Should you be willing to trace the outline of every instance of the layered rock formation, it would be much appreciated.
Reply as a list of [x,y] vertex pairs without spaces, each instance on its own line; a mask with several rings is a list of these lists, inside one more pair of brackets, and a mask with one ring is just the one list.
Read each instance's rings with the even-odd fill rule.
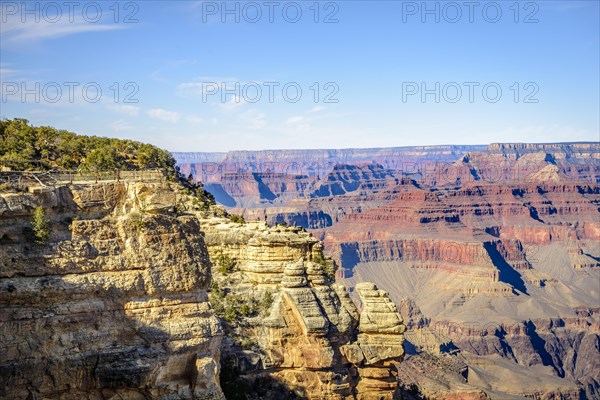
[[[151,183],[124,182],[33,188],[30,193],[2,193],[0,199],[1,265],[0,288],[1,318],[0,397],[16,399],[35,398],[53,399],[180,398],[224,399],[218,380],[222,329],[209,304],[206,290],[210,281],[210,265],[198,221],[189,215],[177,215],[175,204],[192,203],[192,198],[173,184],[156,181]],[[49,217],[52,230],[48,244],[34,244],[27,238],[33,207],[42,206]]]
[[[247,217],[309,228],[316,237],[324,240],[326,253],[339,262],[338,281],[350,287],[369,280],[389,292],[394,302],[413,304],[407,311],[416,316],[407,320],[408,361],[400,366],[404,397],[428,395],[437,398],[555,398],[596,398],[600,386],[599,367],[592,359],[600,357],[597,320],[600,273],[600,145],[596,143],[561,143],[553,144],[493,144],[484,149],[467,149],[459,154],[399,154],[392,149],[384,156],[338,158],[340,153],[302,152],[307,162],[318,159],[325,168],[300,171],[287,168],[277,171],[286,176],[277,179],[304,180],[306,185],[257,202],[237,191],[234,211]],[[299,156],[282,152],[254,152],[233,157],[236,167],[270,165],[271,171],[286,160],[298,162]],[[412,367],[432,371],[427,379],[417,379]],[[222,179],[216,174],[202,177],[217,183]],[[214,171],[224,171],[226,156]],[[450,375],[436,366],[450,365]]]
[[228,337],[222,357],[224,368],[231,372],[223,387],[230,398],[242,394],[247,398],[278,398],[295,393],[303,398],[320,399],[341,399],[350,398],[369,399],[392,398],[397,386],[395,366],[403,357],[403,338],[404,326],[400,316],[386,294],[372,285],[359,293],[364,309],[360,316],[345,287],[333,282],[333,262],[323,257],[321,244],[310,234],[298,228],[270,227],[260,222],[232,225],[228,220],[211,219],[201,222],[206,233],[208,249],[216,265],[236,265],[232,269],[218,268],[213,289],[213,304],[222,311]]
[[[327,180],[327,175],[351,175],[358,165],[363,165],[363,171],[357,171],[359,176],[365,172],[369,175],[381,175],[369,171],[367,164],[380,165],[383,170],[401,171],[405,173],[415,173],[424,169],[430,168],[430,164],[440,162],[452,162],[468,152],[484,150],[484,146],[443,145],[445,146],[416,146],[391,148],[357,149],[236,151],[225,153],[174,153],[180,167],[185,174],[192,174],[197,180],[202,181],[221,203],[229,207],[250,208],[280,206],[294,199],[303,197],[308,198],[334,190],[333,194],[340,194],[339,188],[335,188],[337,178]],[[345,193],[352,184],[347,181],[340,187]],[[367,179],[363,176],[351,181],[364,183]]]
[[[392,399],[397,388],[396,365],[403,359],[403,321],[387,294],[371,284],[358,291],[364,308],[360,314],[344,287],[333,282],[334,262],[323,256],[323,245],[309,233],[299,228],[270,227],[263,223],[233,223],[219,208],[210,207],[202,193],[148,174],[145,182],[134,180],[75,184],[32,184],[28,193],[4,192],[0,194],[0,301],[3,311],[0,320],[0,398],[87,399],[188,399],[279,398],[283,395],[317,399]],[[52,227],[48,243],[33,243],[30,228],[34,208],[42,206]]]

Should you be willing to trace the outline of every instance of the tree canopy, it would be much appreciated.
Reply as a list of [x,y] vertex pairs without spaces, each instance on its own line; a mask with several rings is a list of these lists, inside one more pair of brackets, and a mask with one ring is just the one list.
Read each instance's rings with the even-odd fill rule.
[[156,168],[171,171],[175,169],[176,162],[170,153],[154,146],[136,141],[112,138],[79,135],[65,130],[58,130],[52,127],[44,126],[33,127],[28,120],[20,118],[0,120],[0,167],[26,171],[37,170],[77,170],[95,172],[117,170],[136,170]]

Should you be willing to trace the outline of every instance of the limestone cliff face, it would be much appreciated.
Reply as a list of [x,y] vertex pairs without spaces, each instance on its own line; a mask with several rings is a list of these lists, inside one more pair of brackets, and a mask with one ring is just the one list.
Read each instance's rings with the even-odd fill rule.
[[[309,234],[298,228],[277,227],[269,228],[263,223],[230,224],[226,219],[212,219],[201,221],[206,236],[208,248],[215,265],[213,292],[214,306],[223,312],[228,339],[223,348],[222,360],[223,368],[230,372],[230,379],[222,382],[229,399],[242,393],[249,398],[277,398],[292,395],[313,399],[392,399],[397,385],[395,364],[403,359],[403,321],[387,294],[371,284],[366,284],[358,290],[363,310],[360,315],[345,288],[333,282],[333,262],[322,255],[322,244]],[[228,271],[218,265],[236,265]]]
[[568,142],[566,143],[497,143],[491,144],[487,147],[486,152],[492,154],[500,154],[504,156],[511,156],[517,158],[525,154],[540,152],[544,152],[549,153],[558,158],[573,158],[575,157],[584,159],[587,158],[599,158],[598,151],[598,142]]
[[[175,399],[225,399],[218,383],[219,357],[222,329],[209,304],[206,290],[210,279],[210,265],[198,222],[193,216],[177,216],[173,207],[179,202],[189,202],[189,197],[174,185],[160,182],[150,183],[114,183],[38,188],[29,193],[1,194],[0,199],[0,308],[0,397],[15,399],[139,399],[152,398]],[[42,205],[51,219],[52,231],[48,245],[32,244],[26,236],[33,208]]]
[[[203,200],[178,184],[165,182],[160,176],[145,182],[128,181],[30,187],[28,193],[0,193],[0,398],[33,399],[194,399],[275,398],[284,396],[320,399],[391,399],[397,389],[396,366],[403,358],[403,321],[387,294],[369,283],[357,290],[364,310],[360,314],[345,288],[333,281],[334,263],[322,255],[323,244],[300,228],[270,227],[261,222],[233,223],[214,207],[209,211]],[[52,227],[48,244],[34,244],[30,227],[33,211],[38,206],[44,207]]]

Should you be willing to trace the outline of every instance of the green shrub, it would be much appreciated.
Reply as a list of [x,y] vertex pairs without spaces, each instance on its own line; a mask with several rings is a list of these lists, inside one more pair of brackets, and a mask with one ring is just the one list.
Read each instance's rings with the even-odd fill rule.
[[181,203],[177,203],[175,206],[175,214],[180,215],[185,214],[187,210],[184,204]]
[[245,224],[246,222],[246,220],[242,217],[244,216],[238,215],[233,214],[231,215],[230,216],[230,220],[231,222]]
[[234,305],[227,305],[225,308],[224,313],[222,317],[224,320],[230,323],[233,322],[238,319],[239,315],[237,309]]
[[229,256],[224,254],[221,251],[216,257],[217,269],[221,274],[226,275],[234,271],[234,270],[236,266],[236,261]]
[[319,253],[313,254],[313,262],[314,262],[322,266],[323,270],[327,276],[331,279],[335,279],[335,276],[336,266],[334,261],[330,259],[325,258],[321,252],[317,252]]
[[131,212],[129,220],[134,229],[139,233],[145,230],[146,229],[146,225],[144,221],[143,216],[136,212]]
[[34,239],[35,243],[40,244],[47,244],[50,234],[50,220],[46,217],[46,213],[42,205],[35,208],[32,221],[32,228],[34,235]]
[[269,291],[267,291],[264,296],[260,303],[260,309],[263,310],[265,316],[269,316],[269,310],[271,307],[274,301],[272,293]]
[[326,260],[322,253],[318,252],[314,254],[313,255],[313,261],[318,264],[323,265],[325,264]]
[[242,338],[239,344],[241,348],[248,349],[254,347],[256,344],[252,339],[248,338]]

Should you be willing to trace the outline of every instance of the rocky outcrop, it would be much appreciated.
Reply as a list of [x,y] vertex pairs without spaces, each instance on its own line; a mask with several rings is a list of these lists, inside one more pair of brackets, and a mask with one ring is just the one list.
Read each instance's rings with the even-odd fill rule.
[[[0,398],[86,399],[115,398],[224,399],[219,383],[219,358],[222,329],[209,304],[206,290],[210,281],[210,264],[197,219],[188,215],[179,215],[174,211],[177,204],[192,203],[190,196],[173,184],[159,181],[151,183],[124,182],[74,185],[32,189],[30,194],[1,194],[0,199],[1,274],[0,279],[1,327]],[[27,237],[33,209],[36,205],[43,207],[51,221],[52,232],[48,244],[34,244]]]
[[[270,227],[261,221],[234,225],[225,219],[212,219],[200,221],[206,234],[208,248],[215,265],[236,265],[233,269],[218,268],[211,296],[217,310],[221,310],[228,338],[222,355],[222,365],[230,377],[222,382],[226,394],[233,398],[240,389],[249,398],[262,398],[266,394],[260,391],[269,386],[269,393],[295,394],[303,398],[326,399],[362,398],[392,398],[397,386],[394,362],[400,362],[403,355],[403,323],[393,304],[384,292],[376,289],[359,293],[364,309],[360,315],[344,287],[333,282],[334,263],[323,256],[321,243],[299,227]],[[233,309],[246,310],[240,314]]]
[[402,359],[404,355],[403,339],[402,335],[405,330],[402,318],[398,312],[396,306],[390,299],[386,292],[378,289],[376,285],[364,282],[357,285],[356,290],[362,302],[362,311],[360,316],[359,333],[356,343],[345,346],[342,350],[350,362],[359,366],[359,381],[357,387],[360,399],[380,399],[382,393],[393,393],[397,387],[396,375],[391,373],[389,365]]
[[[217,208],[210,208],[202,193],[165,181],[159,176],[144,182],[129,180],[72,185],[32,186],[28,193],[3,193],[0,197],[0,301],[2,305],[0,362],[2,398],[89,399],[105,398],[154,399],[215,399],[234,398],[241,393],[248,398],[281,398],[281,394],[318,399],[392,399],[397,386],[396,363],[402,361],[404,324],[389,296],[372,285],[359,292],[364,306],[360,315],[344,286],[334,283],[335,262],[323,256],[323,245],[303,228],[270,227],[263,222],[234,223]],[[32,243],[30,230],[33,208],[40,206],[46,211],[51,231],[48,243]]]

